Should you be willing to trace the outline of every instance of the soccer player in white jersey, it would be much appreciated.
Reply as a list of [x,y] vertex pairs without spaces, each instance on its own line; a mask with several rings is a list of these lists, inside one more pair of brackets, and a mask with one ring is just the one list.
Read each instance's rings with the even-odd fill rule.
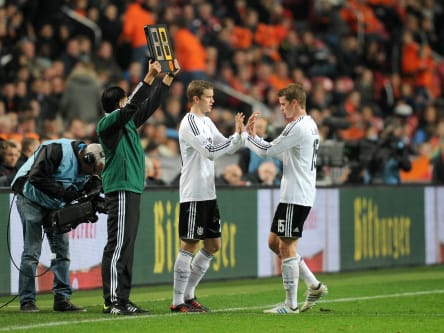
[[254,123],[258,113],[253,113],[249,118],[246,126],[248,134],[246,146],[261,156],[281,157],[283,161],[283,173],[280,188],[280,200],[273,219],[269,236],[269,248],[281,257],[282,263],[282,276],[286,297],[285,301],[274,308],[263,311],[267,313],[292,314],[300,313],[297,302],[298,280],[300,276],[308,286],[306,299],[300,311],[305,311],[313,307],[320,298],[328,292],[327,287],[316,279],[297,252],[298,239],[302,237],[304,223],[314,203],[316,190],[316,159],[320,138],[316,124],[306,111],[306,93],[300,83],[292,83],[278,92],[278,98],[281,111],[289,122],[280,135],[273,142],[268,142],[256,135]]
[[[238,113],[235,117],[235,133],[228,138],[224,137],[206,114],[211,112],[215,103],[213,86],[211,82],[200,80],[194,80],[187,86],[187,98],[191,105],[190,110],[182,119],[179,129],[179,140],[182,162],[180,181],[180,196],[179,235],[181,243],[174,267],[174,286],[173,301],[170,307],[172,312],[209,312],[208,308],[199,303],[195,295],[195,289],[206,272],[215,253],[220,249],[221,241],[221,232],[220,215],[216,199],[214,160],[225,154],[233,153],[243,146],[247,135],[243,123],[245,115]],[[203,240],[203,247],[195,254],[200,240]]]

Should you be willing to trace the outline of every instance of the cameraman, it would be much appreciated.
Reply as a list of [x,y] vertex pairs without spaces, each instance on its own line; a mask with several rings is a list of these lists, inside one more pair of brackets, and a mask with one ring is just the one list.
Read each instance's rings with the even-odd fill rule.
[[[40,308],[36,307],[36,289],[35,285],[36,269],[40,258],[43,237],[42,228],[45,224],[45,219],[52,210],[60,208],[80,197],[85,185],[92,175],[100,175],[104,165],[104,154],[100,144],[87,144],[81,141],[75,141],[67,139],[59,139],[45,142],[29,158],[18,171],[12,183],[12,189],[17,195],[17,207],[23,226],[24,249],[22,253],[19,277],[20,310],[24,312],[38,312]],[[47,232],[51,253],[51,269],[54,274],[53,290],[54,296],[53,310],[64,312],[87,311],[82,307],[77,306],[70,302],[72,291],[70,284],[69,263],[70,265],[68,233],[60,234],[53,231]]]
[[400,174],[400,170],[407,171],[411,171],[411,162],[409,156],[409,148],[402,139],[402,123],[396,120],[389,124],[381,135],[381,139],[379,145],[375,151],[369,164],[368,171],[368,179],[366,179],[366,183],[377,184],[384,184],[395,185],[401,183]]

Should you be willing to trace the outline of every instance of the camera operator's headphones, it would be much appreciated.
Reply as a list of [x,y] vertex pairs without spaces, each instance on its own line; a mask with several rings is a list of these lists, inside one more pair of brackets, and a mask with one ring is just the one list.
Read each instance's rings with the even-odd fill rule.
[[91,165],[95,165],[96,163],[96,158],[94,154],[95,153],[89,152],[83,156],[83,162],[86,164]]
[[95,165],[99,163],[99,162],[103,162],[104,164],[104,153],[100,144],[96,144],[94,143],[85,147],[85,152],[82,158],[83,162],[88,165]]

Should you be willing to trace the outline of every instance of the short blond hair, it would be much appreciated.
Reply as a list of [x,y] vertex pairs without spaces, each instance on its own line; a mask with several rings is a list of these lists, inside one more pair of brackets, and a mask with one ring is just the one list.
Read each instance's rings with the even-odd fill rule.
[[204,94],[204,90],[210,89],[214,89],[214,85],[211,82],[203,80],[194,80],[192,81],[191,81],[187,88],[187,98],[189,102],[192,102],[194,96],[200,97]]
[[302,84],[298,82],[290,84],[284,88],[280,89],[278,92],[278,97],[284,97],[289,101],[293,101],[291,100],[296,99],[299,105],[302,109],[306,109],[306,92]]

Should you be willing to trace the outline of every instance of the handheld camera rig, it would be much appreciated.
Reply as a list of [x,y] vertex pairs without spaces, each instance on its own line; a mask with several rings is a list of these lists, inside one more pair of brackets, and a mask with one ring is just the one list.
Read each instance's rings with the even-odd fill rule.
[[80,223],[94,223],[98,221],[97,213],[106,213],[105,200],[101,195],[102,188],[100,182],[101,181],[90,181],[85,188],[84,194],[72,203],[62,208],[51,211],[45,220],[44,227],[46,232],[54,232],[59,234],[68,232],[76,228]]

